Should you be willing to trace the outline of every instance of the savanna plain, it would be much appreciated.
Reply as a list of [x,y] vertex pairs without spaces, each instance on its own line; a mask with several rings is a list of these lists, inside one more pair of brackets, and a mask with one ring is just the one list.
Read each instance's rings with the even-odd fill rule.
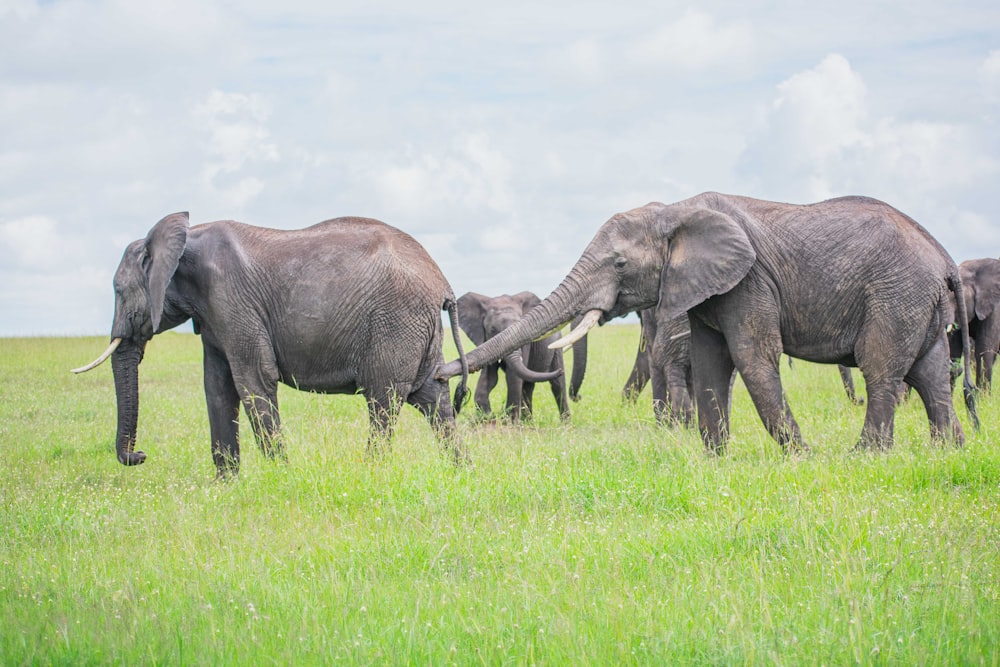
[[546,386],[536,388],[534,421],[521,426],[478,421],[469,402],[458,420],[473,465],[455,469],[418,412],[405,407],[391,451],[375,460],[366,457],[367,414],[360,397],[315,395],[280,389],[288,462],[279,464],[260,455],[244,421],[243,466],[238,480],[216,482],[211,460],[198,336],[171,332],[151,341],[140,369],[139,445],[150,458],[136,469],[120,466],[113,452],[116,412],[110,363],[79,377],[68,373],[104,348],[106,338],[0,340],[0,665],[68,664],[189,665],[427,664],[1000,665],[1000,396],[980,396],[981,431],[974,431],[956,390],[956,408],[968,435],[965,449],[930,442],[924,408],[915,395],[897,410],[895,449],[878,454],[852,453],[864,412],[846,400],[835,367],[781,362],[788,397],[811,451],[786,457],[765,432],[742,385],[737,382],[729,450],[722,457],[708,457],[696,432],[660,427],[653,420],[648,386],[636,405],[623,403],[620,391],[634,359],[639,325],[622,324],[593,331],[587,377],[570,422],[560,422]]

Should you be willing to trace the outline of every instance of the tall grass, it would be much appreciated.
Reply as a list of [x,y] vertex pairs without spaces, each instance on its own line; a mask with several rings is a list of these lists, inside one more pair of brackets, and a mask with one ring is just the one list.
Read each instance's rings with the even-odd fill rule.
[[368,417],[361,398],[280,391],[288,464],[267,461],[246,436],[241,477],[227,484],[214,481],[202,384],[200,339],[171,333],[152,340],[140,371],[139,447],[150,456],[143,466],[124,469],[114,457],[115,405],[109,367],[76,377],[66,371],[99,353],[106,341],[97,338],[0,340],[0,664],[759,664],[997,665],[1000,661],[1000,449],[996,430],[1000,399],[981,400],[982,431],[974,432],[957,400],[968,438],[964,450],[930,443],[924,410],[915,396],[897,410],[896,448],[878,455],[852,453],[864,412],[846,401],[835,368],[798,362],[782,371],[791,404],[812,452],[786,458],[764,431],[743,388],[737,384],[731,444],[725,457],[707,457],[696,433],[656,426],[647,389],[636,405],[622,404],[619,392],[633,360],[638,326],[607,326],[592,334],[589,374],[570,423],[561,423],[546,388],[536,389],[534,422],[524,427],[476,422],[469,404],[458,421],[474,465],[455,470],[417,411],[405,409],[390,453],[373,462],[364,456]]

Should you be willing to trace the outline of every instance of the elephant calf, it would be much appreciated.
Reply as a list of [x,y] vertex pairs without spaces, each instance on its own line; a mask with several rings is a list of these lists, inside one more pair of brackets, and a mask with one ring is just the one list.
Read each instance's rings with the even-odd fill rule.
[[[475,392],[475,401],[480,411],[491,415],[490,394],[497,384],[500,369],[505,371],[507,384],[506,413],[512,421],[520,421],[522,414],[530,418],[535,382],[549,382],[561,417],[566,420],[570,415],[562,352],[549,349],[548,345],[559,337],[554,335],[532,342],[483,367]],[[540,299],[528,290],[517,294],[491,297],[472,292],[462,295],[457,302],[460,327],[476,345],[480,345],[521,319],[524,314],[540,303]]]
[[448,381],[434,379],[435,370],[443,363],[441,309],[448,310],[460,359],[465,359],[456,325],[456,301],[448,282],[424,248],[408,234],[374,219],[341,217],[299,230],[266,229],[226,220],[189,227],[188,213],[176,213],[161,219],[144,238],[128,245],[114,278],[115,310],[109,349],[93,363],[73,372],[87,371],[111,356],[118,404],[117,457],[123,465],[143,464],[146,454],[134,450],[138,412],[138,367],[151,336],[191,320],[203,343],[205,388],[211,432],[211,452],[220,477],[239,472],[239,407],[242,402],[261,450],[270,456],[283,455],[277,397],[278,382],[304,390],[326,393],[362,393],[368,403],[370,422],[369,451],[376,450],[391,437],[393,423],[403,401],[419,408],[459,462],[466,457],[455,430],[455,415],[466,392],[467,366],[456,393],[454,410],[448,399]]

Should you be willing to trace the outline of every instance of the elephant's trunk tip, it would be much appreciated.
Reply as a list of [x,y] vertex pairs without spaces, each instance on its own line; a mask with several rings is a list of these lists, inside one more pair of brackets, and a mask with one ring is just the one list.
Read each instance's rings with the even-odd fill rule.
[[126,466],[136,466],[142,464],[146,459],[146,454],[142,451],[127,451],[129,452],[124,452],[117,457],[120,463]]

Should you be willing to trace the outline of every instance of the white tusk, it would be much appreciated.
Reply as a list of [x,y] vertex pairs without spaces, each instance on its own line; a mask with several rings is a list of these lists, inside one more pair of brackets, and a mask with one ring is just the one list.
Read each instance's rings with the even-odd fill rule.
[[686,330],[677,334],[675,334],[668,339],[671,341],[690,336],[690,330]]
[[560,324],[551,330],[545,333],[534,338],[533,342],[541,341],[555,334],[561,333],[561,329],[571,320],[567,320],[567,321]]
[[591,328],[597,324],[603,312],[598,309],[587,311],[579,325],[574,329],[570,333],[549,345],[549,349],[565,349],[585,336]]
[[85,366],[71,370],[72,373],[79,374],[90,370],[101,364],[115,351],[122,341],[122,338],[114,338],[103,354],[91,363]]

